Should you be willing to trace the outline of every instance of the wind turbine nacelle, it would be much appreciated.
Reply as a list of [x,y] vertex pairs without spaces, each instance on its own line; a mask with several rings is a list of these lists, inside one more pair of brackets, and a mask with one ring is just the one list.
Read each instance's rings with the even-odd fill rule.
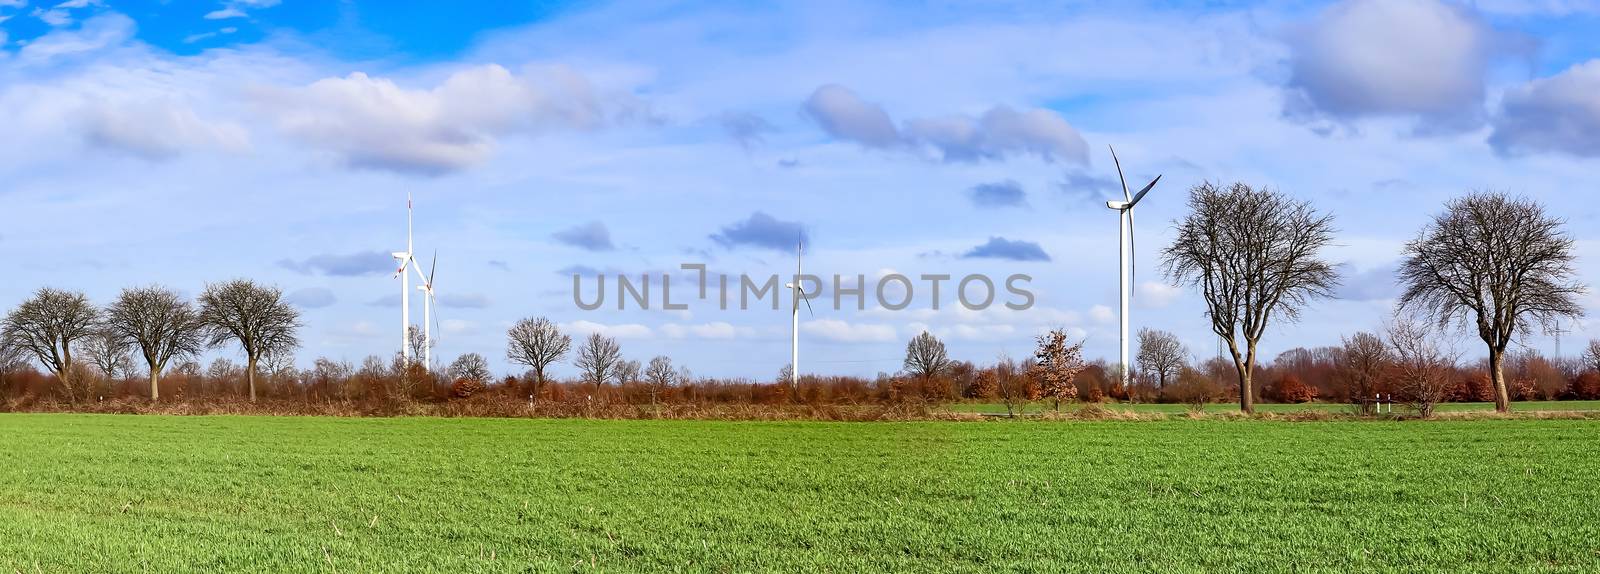
[[1118,210],[1122,210],[1127,208],[1128,202],[1120,200],[1109,200],[1106,204],[1109,209]]
[[396,259],[406,259],[409,254],[405,252],[391,252],[391,256]]

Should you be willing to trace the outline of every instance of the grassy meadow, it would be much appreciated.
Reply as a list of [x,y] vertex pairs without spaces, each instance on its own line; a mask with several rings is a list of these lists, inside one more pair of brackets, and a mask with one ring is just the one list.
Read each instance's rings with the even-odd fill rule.
[[[1567,400],[1563,401],[1521,401],[1512,403],[1513,412],[1600,412],[1600,401],[1588,400]],[[1357,408],[1353,405],[1316,402],[1295,404],[1271,403],[1256,403],[1255,408],[1258,413],[1324,412],[1331,414],[1356,414]],[[1191,409],[1187,404],[1161,403],[1144,403],[1122,404],[1105,404],[1108,409],[1138,413],[1183,414]],[[939,407],[958,413],[1004,414],[1008,411],[1002,402],[957,402]],[[1494,404],[1490,402],[1439,403],[1435,410],[1440,413],[1494,413]],[[1037,414],[1052,410],[1052,402],[1041,400],[1021,403],[1015,410],[1020,414]],[[1209,414],[1227,414],[1239,412],[1239,405],[1235,403],[1212,403],[1205,405],[1204,411]],[[1411,414],[1404,404],[1395,404],[1394,411],[1398,415]],[[1061,411],[1071,411],[1080,407],[1076,404],[1062,404]]]
[[264,571],[325,572],[723,571],[1412,572],[1592,572],[1600,569],[1600,419],[1286,422],[1253,420],[904,422],[874,423],[560,420],[0,414],[0,572]]

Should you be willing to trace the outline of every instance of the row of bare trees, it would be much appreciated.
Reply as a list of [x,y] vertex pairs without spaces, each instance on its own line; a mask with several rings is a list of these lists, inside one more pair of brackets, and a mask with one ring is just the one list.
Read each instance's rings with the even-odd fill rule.
[[247,358],[246,376],[251,400],[255,400],[257,365],[268,355],[289,355],[297,346],[298,312],[284,301],[281,290],[242,279],[207,285],[197,300],[191,302],[170,288],[153,286],[124,289],[106,309],[96,308],[83,293],[43,287],[7,314],[0,328],[0,346],[31,355],[55,375],[64,396],[74,402],[84,397],[83,378],[73,352],[81,349],[106,375],[114,375],[130,350],[142,358],[148,367],[150,400],[159,400],[160,376],[171,361],[196,356],[206,349],[235,343]]
[[[1576,281],[1574,243],[1560,219],[1548,215],[1539,203],[1501,193],[1476,192],[1454,200],[1407,244],[1397,278],[1404,289],[1397,307],[1390,341],[1430,342],[1415,333],[1414,320],[1430,323],[1440,331],[1458,327],[1477,333],[1487,347],[1496,410],[1506,412],[1511,405],[1502,363],[1510,343],[1536,326],[1551,328],[1557,321],[1583,315],[1578,299],[1586,288]],[[1213,332],[1225,342],[1236,370],[1241,411],[1253,412],[1259,343],[1274,321],[1293,321],[1314,300],[1332,297],[1340,281],[1335,266],[1320,254],[1334,239],[1333,217],[1279,191],[1237,183],[1223,187],[1208,182],[1190,189],[1189,214],[1177,222],[1175,238],[1163,254],[1163,270],[1173,282],[1195,288],[1205,299]],[[1154,358],[1144,368],[1168,373]],[[1411,352],[1425,351],[1408,345]]]

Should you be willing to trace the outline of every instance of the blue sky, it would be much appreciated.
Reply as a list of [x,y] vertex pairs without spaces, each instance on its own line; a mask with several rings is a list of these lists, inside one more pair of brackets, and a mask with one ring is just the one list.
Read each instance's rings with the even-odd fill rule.
[[[1207,180],[1274,186],[1335,214],[1341,235],[1327,256],[1346,266],[1342,296],[1270,331],[1265,351],[1332,344],[1343,334],[1380,327],[1396,293],[1390,276],[1401,247],[1446,199],[1474,189],[1506,190],[1543,200],[1571,222],[1586,282],[1600,285],[1593,183],[1600,138],[1600,1],[1439,1],[1052,3],[508,3],[0,0],[0,255],[9,263],[0,303],[9,307],[42,284],[79,289],[104,304],[123,287],[159,282],[194,294],[208,281],[247,276],[280,285],[305,312],[303,365],[318,355],[353,360],[396,351],[399,288],[386,253],[403,247],[406,195],[415,197],[418,258],[439,254],[440,358],[481,351],[504,373],[503,332],[516,318],[544,314],[577,334],[596,330],[618,337],[630,359],[667,353],[699,374],[772,377],[788,360],[786,311],[579,310],[572,302],[571,270],[657,272],[701,262],[714,272],[766,274],[789,270],[788,236],[807,235],[807,270],[873,279],[888,274],[1031,274],[1035,309],[966,311],[946,292],[937,311],[923,297],[905,311],[820,307],[801,327],[805,371],[865,374],[897,371],[905,341],[926,328],[946,339],[957,359],[1026,356],[1038,331],[1062,326],[1085,338],[1090,357],[1115,354],[1116,216],[1102,207],[1115,177],[1105,146],[1115,144],[1132,181],[1165,176],[1138,212],[1138,280],[1132,323],[1175,331],[1201,357],[1215,351],[1198,296],[1163,284],[1156,266],[1188,187]],[[1571,327],[1567,349],[1595,333],[1586,321]],[[1529,335],[1521,344],[1553,351],[1551,337]]]

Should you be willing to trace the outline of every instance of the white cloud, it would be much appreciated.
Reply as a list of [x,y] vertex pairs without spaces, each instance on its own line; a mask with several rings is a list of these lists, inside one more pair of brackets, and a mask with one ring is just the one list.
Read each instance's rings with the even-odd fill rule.
[[563,330],[571,331],[584,336],[598,332],[602,336],[620,339],[640,339],[652,337],[653,333],[649,327],[637,323],[608,324],[593,322],[585,320],[579,320],[562,324]]
[[136,27],[132,19],[118,13],[108,13],[87,19],[77,30],[56,30],[27,43],[18,53],[18,58],[22,63],[39,64],[61,58],[97,52],[125,42],[132,38]]
[[1510,90],[1503,99],[1501,112],[1494,120],[1490,142],[1498,152],[1507,154],[1550,151],[1562,152],[1581,157],[1600,157],[1600,58],[1576,65],[1552,77],[1538,79]]
[[587,79],[561,66],[543,71],[536,82],[531,71],[518,77],[502,66],[491,64],[462,69],[431,89],[409,89],[385,78],[374,78],[358,71],[342,78],[325,78],[301,88],[263,90],[257,98],[286,134],[330,151],[348,165],[416,173],[441,173],[463,169],[483,162],[493,151],[497,137],[514,133],[527,133],[550,127],[593,128],[604,122],[602,106]]
[[693,338],[716,340],[729,340],[737,338],[749,338],[755,335],[754,329],[743,327],[738,327],[726,322],[712,322],[701,324],[684,325],[673,323],[669,323],[661,326],[661,332],[668,337],[676,339]]
[[477,332],[477,323],[469,321],[454,319],[440,321],[441,330],[445,333],[454,335],[471,334]]
[[1346,0],[1325,9],[1307,29],[1296,31],[1292,46],[1290,92],[1286,111],[1291,115],[1308,118],[1326,114],[1340,119],[1372,115],[1409,115],[1461,123],[1471,123],[1480,117],[1492,41],[1490,30],[1463,7],[1434,0]]
[[1165,283],[1153,281],[1148,281],[1140,284],[1135,299],[1140,305],[1148,308],[1157,309],[1166,307],[1182,295],[1182,289]]
[[233,7],[226,7],[208,13],[203,16],[204,19],[211,20],[238,18],[246,17],[247,15],[243,10]]
[[1103,324],[1110,323],[1116,320],[1117,312],[1108,306],[1104,305],[1095,305],[1090,309],[1089,316],[1094,322]]
[[852,323],[847,321],[834,319],[816,319],[802,323],[801,329],[804,333],[831,341],[846,343],[875,343],[892,342],[897,340],[896,331],[892,326],[882,324],[862,323]]
[[247,10],[266,8],[278,5],[281,0],[232,0],[223,3],[223,7],[203,15],[204,19],[213,20],[248,17]]
[[190,108],[170,100],[122,102],[101,100],[90,103],[86,112],[87,119],[86,136],[91,143],[153,160],[168,159],[188,149],[207,149],[214,148],[233,152],[242,151],[249,147],[249,138],[244,128],[236,124],[201,120]]

